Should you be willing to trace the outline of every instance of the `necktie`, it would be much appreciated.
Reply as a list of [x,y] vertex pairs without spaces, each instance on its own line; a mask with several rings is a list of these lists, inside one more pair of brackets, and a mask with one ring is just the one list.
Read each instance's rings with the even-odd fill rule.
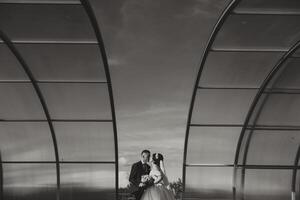
[[143,164],[143,168],[146,173],[147,173],[147,164]]

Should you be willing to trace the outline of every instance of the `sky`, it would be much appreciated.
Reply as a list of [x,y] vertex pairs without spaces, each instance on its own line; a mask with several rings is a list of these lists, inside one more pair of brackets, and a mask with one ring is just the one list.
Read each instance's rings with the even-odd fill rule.
[[169,178],[172,182],[182,177],[182,164],[185,132],[189,106],[193,88],[199,66],[200,59],[207,40],[215,22],[228,1],[222,0],[188,0],[184,1],[176,0],[129,0],[99,1],[93,0],[92,4],[98,19],[103,36],[110,66],[116,110],[118,131],[120,174],[120,188],[128,185],[128,177],[131,164],[139,160],[140,152],[144,149],[149,149],[152,153],[161,152],[165,157],[165,164]]

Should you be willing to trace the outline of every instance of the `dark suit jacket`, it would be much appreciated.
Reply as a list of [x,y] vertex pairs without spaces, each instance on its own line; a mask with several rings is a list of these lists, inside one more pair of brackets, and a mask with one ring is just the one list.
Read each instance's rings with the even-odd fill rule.
[[133,187],[132,193],[139,199],[138,197],[140,196],[144,189],[145,188],[139,188],[139,184],[141,183],[141,179],[142,175],[147,175],[149,174],[151,169],[149,165],[148,164],[145,171],[144,169],[141,161],[134,163],[132,166],[129,178],[129,182],[133,185],[132,189]]

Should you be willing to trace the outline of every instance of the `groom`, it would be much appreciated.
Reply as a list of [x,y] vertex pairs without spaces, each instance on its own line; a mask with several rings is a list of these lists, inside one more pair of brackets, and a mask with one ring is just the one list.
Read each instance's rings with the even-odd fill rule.
[[150,171],[150,167],[147,163],[149,162],[150,156],[150,151],[148,150],[143,150],[141,153],[141,159],[140,161],[133,164],[131,170],[129,178],[129,182],[133,185],[133,189],[134,188],[132,192],[137,200],[141,200],[140,199],[142,196],[144,191],[149,184],[142,183],[141,180],[143,175],[149,175]]

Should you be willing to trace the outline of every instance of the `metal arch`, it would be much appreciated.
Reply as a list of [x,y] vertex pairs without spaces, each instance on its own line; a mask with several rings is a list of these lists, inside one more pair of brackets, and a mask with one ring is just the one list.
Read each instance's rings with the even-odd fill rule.
[[48,108],[42,93],[38,85],[36,80],[27,64],[17,49],[6,34],[1,30],[0,31],[0,37],[8,47],[13,54],[21,65],[30,80],[39,99],[41,104],[49,126],[53,142],[55,157],[56,169],[57,181],[56,200],[60,200],[60,172],[59,157],[58,148],[55,131],[53,126]]
[[3,186],[3,169],[2,156],[1,149],[0,152],[0,200],[3,200],[4,198],[4,196],[3,191],[4,193]]
[[[241,182],[241,187],[243,191],[244,189],[245,177],[246,165],[249,148],[252,138],[254,130],[254,125],[251,128],[250,133],[247,138],[246,142],[245,147],[243,158],[242,166],[242,170],[241,177],[242,175]],[[256,123],[259,118],[260,114],[262,111],[264,107],[265,103],[266,103],[269,96],[268,94],[263,100],[263,101],[254,120],[254,123],[252,124],[257,124]],[[236,168],[234,168],[234,183],[235,191],[234,195],[236,195],[236,176]],[[234,165],[235,167],[238,165]],[[234,197],[235,199],[237,198],[235,197]]]
[[186,169],[186,165],[187,151],[189,134],[191,122],[192,114],[194,106],[199,83],[202,72],[207,59],[209,53],[215,39],[219,31],[227,18],[230,14],[233,9],[237,6],[240,1],[241,0],[232,0],[223,11],[221,15],[215,25],[211,33],[205,48],[201,61],[200,66],[195,83],[191,100],[189,110],[187,122],[187,123],[184,146],[183,165],[183,171],[182,175],[183,185],[183,192],[185,191]]
[[243,127],[241,131],[237,145],[235,154],[234,167],[234,191],[236,188],[236,181],[237,175],[238,163],[241,147],[242,142],[244,138],[246,130],[249,124],[249,122],[258,102],[259,102],[261,96],[265,90],[269,83],[283,65],[286,60],[295,52],[300,45],[300,41],[299,41],[291,47],[279,60],[277,63],[269,73],[261,85],[257,93],[252,102],[245,119]]
[[295,159],[294,164],[294,166],[292,178],[292,183],[291,187],[292,195],[292,200],[296,200],[296,181],[298,169],[297,169],[299,164],[300,156],[300,144],[299,144]]
[[115,151],[115,169],[116,173],[115,177],[116,197],[117,200],[118,198],[119,178],[118,170],[119,172],[118,157],[118,141],[117,132],[116,117],[114,103],[113,93],[111,80],[108,61],[104,44],[103,38],[98,24],[97,19],[89,1],[90,0],[80,0],[82,5],[84,8],[88,16],[95,33],[98,43],[99,48],[101,55],[105,71],[107,82],[108,89],[109,93],[111,110],[114,135]]
[[[264,98],[263,99],[261,105],[260,105],[255,117],[252,124],[249,126],[248,124],[247,127],[251,127],[250,133],[246,139],[245,147],[242,159],[243,160],[242,162],[241,185],[241,189],[244,190],[245,177],[245,173],[247,160],[250,144],[252,139],[253,133],[255,129],[254,129],[256,125],[262,111],[265,105],[269,98],[271,93],[268,92]],[[278,77],[275,77],[275,81],[274,79],[272,84],[270,88],[272,88],[275,83],[280,76],[280,73]],[[283,65],[285,62],[282,63],[282,64]],[[235,178],[237,178],[236,175]],[[258,100],[259,101],[261,98]],[[236,180],[235,183],[236,185]],[[251,120],[251,117],[250,118]],[[238,163],[237,164],[238,166]]]

